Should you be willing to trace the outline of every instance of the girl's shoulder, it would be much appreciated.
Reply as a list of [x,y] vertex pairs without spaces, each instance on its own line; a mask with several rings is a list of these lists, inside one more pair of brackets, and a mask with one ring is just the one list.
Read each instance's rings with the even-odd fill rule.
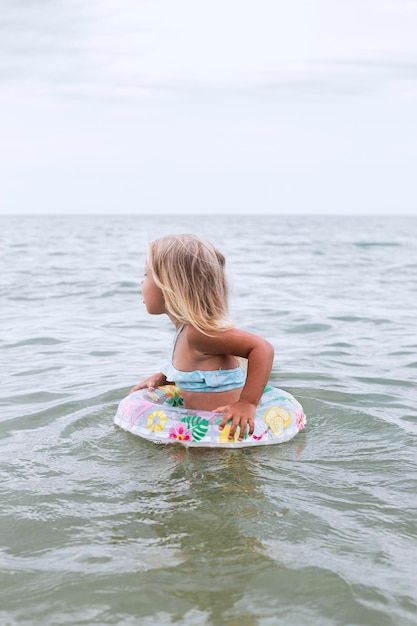
[[257,336],[242,330],[235,327],[230,327],[220,331],[203,331],[198,329],[190,324],[186,326],[186,331],[185,335],[189,347],[196,352],[208,354],[235,354],[237,346],[240,344],[245,346],[249,343],[262,339]]
[[200,329],[190,323],[185,325],[184,329],[186,332],[184,333],[187,338],[190,342],[198,342],[202,341],[204,342],[208,341],[210,342],[224,339],[228,337],[231,333],[239,332],[239,329],[231,326],[220,330],[211,330],[213,329],[206,330]]
[[260,336],[235,327],[228,328],[223,331],[216,331],[205,333],[188,324],[186,336],[189,347],[196,352],[204,354],[227,354],[247,358],[249,353],[254,349],[260,349],[269,352],[273,351],[273,346],[266,340]]

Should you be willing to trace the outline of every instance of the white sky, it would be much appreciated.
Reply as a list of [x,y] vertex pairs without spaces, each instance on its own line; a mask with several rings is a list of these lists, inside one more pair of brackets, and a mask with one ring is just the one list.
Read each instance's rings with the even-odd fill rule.
[[57,0],[53,2],[2,0],[0,31],[0,213],[240,213],[417,214],[416,172],[417,158],[417,0],[165,0]]

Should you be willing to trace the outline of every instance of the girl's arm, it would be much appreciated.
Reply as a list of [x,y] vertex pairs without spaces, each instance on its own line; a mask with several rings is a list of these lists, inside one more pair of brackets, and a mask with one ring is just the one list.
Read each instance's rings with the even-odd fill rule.
[[239,401],[227,406],[217,408],[214,412],[225,412],[219,427],[222,430],[229,420],[233,420],[228,439],[233,439],[238,425],[239,429],[239,440],[242,441],[249,423],[249,434],[252,435],[254,431],[254,423],[255,411],[269,378],[272,367],[274,352],[273,346],[261,337],[235,328],[208,336],[189,326],[187,335],[190,347],[204,354],[227,354],[246,358],[248,360],[247,377]]
[[167,384],[167,378],[163,373],[159,372],[151,376],[134,387],[133,387],[129,393],[132,393],[140,389],[147,388],[153,391],[157,387]]

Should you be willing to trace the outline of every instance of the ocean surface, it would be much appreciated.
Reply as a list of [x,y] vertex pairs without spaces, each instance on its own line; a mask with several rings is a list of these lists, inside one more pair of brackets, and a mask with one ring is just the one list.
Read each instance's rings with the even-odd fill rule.
[[[414,218],[244,217],[207,216],[203,217],[4,217],[0,219],[1,301],[0,538],[0,626],[108,625],[319,626],[353,625],[406,626],[417,623],[417,222]],[[148,316],[142,302],[140,287],[148,241],[168,232],[195,232],[212,240],[226,253],[232,291],[231,306],[236,325],[269,338],[277,352],[270,382],[293,393],[303,405],[308,418],[307,428],[286,444],[242,450],[187,450],[179,445],[157,446],[114,427],[113,419],[118,403],[133,385],[157,369],[168,356],[173,330],[168,318]]]

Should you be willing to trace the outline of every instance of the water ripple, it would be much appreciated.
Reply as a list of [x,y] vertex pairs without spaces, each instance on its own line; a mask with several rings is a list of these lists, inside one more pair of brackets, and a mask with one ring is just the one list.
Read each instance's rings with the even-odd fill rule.
[[145,316],[139,286],[147,242],[156,233],[153,218],[142,218],[140,228],[132,218],[66,220],[67,238],[56,239],[63,226],[63,219],[3,221],[3,248],[8,260],[2,314],[5,331],[0,348],[2,378],[0,434],[0,497],[5,504],[0,515],[1,550],[0,555],[0,622],[14,625],[70,623],[77,624],[265,624],[335,626],[340,623],[411,626],[417,611],[417,574],[414,562],[417,499],[415,345],[417,311],[412,285],[416,265],[415,229],[401,219],[386,224],[345,219],[342,226],[324,218],[298,221],[289,218],[263,223],[256,219],[158,219],[158,232],[193,230],[216,240],[228,253],[235,317],[243,327],[266,335],[276,346],[276,360],[271,381],[298,396],[308,416],[308,428],[287,444],[247,450],[185,450],[179,446],[158,447],[113,427],[112,419],[118,403],[131,386],[167,359],[173,330],[167,320]]

